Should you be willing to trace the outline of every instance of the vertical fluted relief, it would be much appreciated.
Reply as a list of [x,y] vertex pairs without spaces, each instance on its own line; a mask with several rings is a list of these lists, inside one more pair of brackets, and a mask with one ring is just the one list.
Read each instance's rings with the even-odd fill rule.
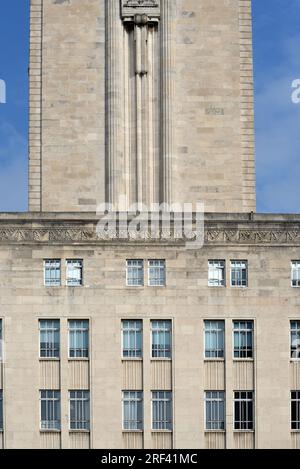
[[163,202],[172,203],[172,101],[173,97],[172,82],[173,61],[172,56],[172,25],[175,0],[165,0],[154,2],[136,2],[125,0],[106,0],[106,41],[107,81],[106,154],[106,197],[108,202],[113,204],[118,203],[121,196],[124,203],[123,209],[127,209],[134,203],[145,204],[148,208],[153,203]]
[[119,0],[106,0],[106,201],[111,204],[118,204],[119,200],[119,196],[125,193],[124,180],[124,174],[125,170],[124,163],[124,140],[123,117],[123,109],[122,102],[124,101],[123,90],[123,80],[122,51],[123,37],[122,24],[120,16],[120,4]]
[[173,32],[176,4],[176,0],[162,0],[161,5],[161,131],[160,135],[161,147],[160,196],[161,202],[169,204],[173,202],[172,185],[172,166],[173,144],[173,114],[172,110],[173,102],[173,83],[174,63],[172,43],[174,36]]

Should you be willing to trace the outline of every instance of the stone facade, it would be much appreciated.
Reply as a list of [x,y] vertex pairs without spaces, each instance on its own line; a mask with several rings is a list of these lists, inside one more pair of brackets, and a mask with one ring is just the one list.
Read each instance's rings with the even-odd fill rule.
[[[53,0],[31,0],[29,214],[0,214],[0,316],[5,351],[0,367],[0,392],[3,396],[3,431],[0,435],[0,448],[145,448],[149,449],[208,448],[300,448],[300,433],[291,429],[291,391],[300,390],[300,361],[290,359],[290,321],[300,320],[299,289],[291,287],[291,261],[300,260],[300,215],[255,215],[251,9],[250,0]],[[105,215],[95,207],[104,202],[115,203],[123,195],[123,209],[127,211],[132,202],[205,202],[203,245],[187,244],[187,238],[179,234],[173,221],[169,232],[164,231],[160,216],[155,239],[148,231],[124,234],[125,223],[99,238],[98,225]],[[163,259],[166,263],[166,285],[162,287],[127,287],[125,262],[129,259]],[[143,391],[144,431],[122,431],[122,391]],[[70,431],[68,393],[73,390],[90,390],[90,431]],[[153,431],[151,423],[151,391],[172,391],[173,431]],[[150,321],[160,319],[172,321],[172,359],[151,359]],[[129,319],[143,321],[143,358],[134,360],[122,358],[121,321]],[[61,391],[61,431],[42,431],[40,421],[40,393],[44,390]],[[90,353],[88,359],[68,358],[68,320],[89,320]],[[205,431],[205,391],[222,391],[226,393],[225,431]],[[60,320],[60,358],[39,358],[39,323],[41,319]],[[254,321],[254,356],[250,359],[233,359],[233,323],[237,320]],[[255,422],[253,431],[235,431],[233,394],[238,391],[253,391]],[[207,319],[225,321],[225,358],[205,359],[204,323]],[[248,261],[248,285],[244,288],[233,288],[230,281],[230,261]],[[208,263],[212,260],[226,261],[226,287],[208,286]],[[44,262],[47,258],[61,260],[61,286],[47,287],[44,282]],[[66,286],[66,260],[79,259],[83,261],[83,286]],[[129,222],[138,215],[132,211],[127,214]]]
[[[208,212],[244,212],[255,210],[255,184],[253,126],[253,97],[251,19],[251,0],[219,0],[214,4],[209,0],[163,0],[154,18],[156,22],[148,31],[148,72],[134,78],[135,71],[132,67],[134,44],[130,26],[123,24],[120,0],[72,0],[66,1],[44,0],[31,0],[31,66],[30,159],[30,211],[95,211],[98,204],[118,201],[119,196],[125,196],[127,206],[134,202],[188,202],[203,201]],[[151,19],[151,9],[137,7],[149,14]]]

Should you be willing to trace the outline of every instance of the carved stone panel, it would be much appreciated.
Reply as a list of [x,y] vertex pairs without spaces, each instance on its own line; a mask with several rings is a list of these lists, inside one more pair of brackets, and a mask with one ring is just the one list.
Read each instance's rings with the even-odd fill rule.
[[141,15],[147,15],[154,18],[160,18],[160,0],[122,0],[121,3],[122,8],[121,9],[122,18],[130,18],[135,16],[136,14]]

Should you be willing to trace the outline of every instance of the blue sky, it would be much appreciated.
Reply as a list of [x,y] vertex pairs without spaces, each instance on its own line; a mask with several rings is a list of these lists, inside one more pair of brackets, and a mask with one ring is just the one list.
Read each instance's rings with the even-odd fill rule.
[[[300,105],[293,104],[291,100],[291,82],[300,77],[300,0],[253,0],[254,60],[255,84],[257,193],[257,209],[261,212],[273,212],[300,213],[299,191],[300,169]],[[29,0],[1,0],[0,31],[0,79],[5,80],[7,87],[7,105],[0,104],[0,211],[27,211],[27,146],[28,124],[28,82],[27,78],[28,60],[28,46]]]

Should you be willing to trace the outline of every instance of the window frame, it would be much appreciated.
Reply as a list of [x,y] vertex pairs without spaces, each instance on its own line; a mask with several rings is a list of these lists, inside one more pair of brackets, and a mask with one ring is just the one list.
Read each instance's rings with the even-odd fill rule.
[[[43,262],[44,283],[44,287],[49,288],[58,288],[62,286],[62,263],[61,259],[44,259]],[[46,263],[49,262],[58,263],[59,265],[59,283],[55,284],[47,284],[46,281],[46,272],[47,268]],[[54,269],[55,268],[51,269],[54,270]]]
[[[290,331],[290,361],[300,361],[300,323],[300,319],[292,319],[289,321]],[[295,351],[293,351],[293,348],[292,331],[295,330],[298,336],[299,334],[299,339],[294,339],[297,341],[299,341],[298,344],[298,346],[295,346]],[[294,323],[298,324],[297,325],[294,329],[292,328],[292,324]],[[297,353],[298,350],[298,356],[293,356],[294,353]]]
[[[254,361],[255,355],[255,322],[254,320],[242,319],[243,320],[237,319],[233,319],[232,324],[233,335],[232,340],[232,356],[234,361]],[[251,331],[252,337],[252,356],[250,357],[235,357],[235,334],[236,332],[243,333],[243,332],[247,334],[249,330],[250,333]],[[251,323],[252,325],[252,329],[243,329],[235,330],[235,324],[238,323]],[[239,347],[239,350],[241,350],[241,347]],[[248,347],[247,350],[248,352]]]
[[[39,360],[42,361],[51,361],[49,360],[55,361],[59,361],[61,356],[61,326],[60,319],[55,318],[51,319],[41,318],[38,321],[38,330],[39,336],[38,334],[39,346]],[[41,331],[42,333],[41,324],[43,322],[47,322],[58,323],[58,328],[49,328],[49,332],[50,330],[53,335],[57,330],[58,332],[59,341],[58,344],[58,355],[56,356],[42,356],[41,351],[42,351],[41,346],[42,342],[41,341]],[[53,348],[54,352],[55,352],[56,348]],[[55,344],[55,342],[52,343]],[[44,350],[47,351],[47,349]]]
[[[66,287],[71,288],[78,288],[83,287],[84,283],[84,275],[83,271],[84,263],[83,259],[66,259],[65,264],[66,269],[65,274],[66,275],[65,282]],[[69,282],[72,278],[68,276],[69,268],[70,265],[73,264],[75,265],[77,263],[82,265],[77,267],[77,270],[81,271],[80,272],[80,283],[74,284],[69,283]],[[75,276],[72,280],[74,281]]]
[[[162,288],[166,287],[167,282],[166,269],[166,260],[164,259],[148,259],[148,265],[147,263],[148,269],[148,286],[151,288]],[[150,271],[151,273],[151,268],[157,269],[160,273],[163,272],[163,284],[151,284],[151,278]],[[162,265],[154,266],[150,266],[151,262],[157,262],[162,263]],[[157,278],[161,279],[161,275],[159,275]]]
[[[69,390],[69,431],[74,433],[78,432],[85,433],[90,433],[91,429],[91,407],[90,394],[90,390],[86,390],[83,389],[79,390]],[[79,402],[81,403],[81,412],[85,402],[87,402],[88,408],[88,420],[72,420],[71,417],[72,412],[71,411],[71,404],[74,400],[75,404],[75,414],[78,413],[77,410],[76,403]],[[82,397],[80,398],[77,396],[73,398],[71,396],[72,393],[83,393],[81,394],[87,393],[89,397]],[[82,425],[87,424],[87,428],[72,428],[72,422],[74,422],[78,427],[78,424],[82,423]]]
[[[208,262],[208,287],[213,288],[226,288],[226,260],[222,259],[209,259]],[[224,283],[220,284],[216,285],[217,284],[211,284],[210,273],[212,269],[210,268],[212,267],[214,271],[216,270],[218,266],[215,265],[218,264],[220,269],[220,264],[223,264],[222,270],[223,272],[223,277],[222,282]]]
[[[150,342],[150,357],[152,361],[171,361],[173,356],[173,321],[170,319],[152,319],[154,320],[150,320],[150,335],[151,333]],[[154,356],[153,353],[153,347],[154,343],[153,338],[153,334],[154,332],[158,333],[161,332],[165,332],[164,336],[165,338],[165,334],[169,333],[170,335],[170,357],[166,356],[166,352],[167,348],[166,347],[163,349],[164,353],[164,356]],[[164,329],[164,330],[157,329],[159,330],[156,331],[153,330],[153,323],[169,323],[170,325],[170,329],[168,330]]]
[[[205,432],[210,433],[225,433],[226,431],[226,392],[224,391],[220,391],[210,390],[204,392],[204,422]],[[219,426],[222,421],[224,425],[224,428],[214,428],[216,429],[211,428],[211,429],[207,428],[207,404],[208,402],[212,402],[210,403],[217,402],[219,403],[223,402],[224,410],[224,420],[219,420],[213,421],[212,419],[211,424],[215,422],[216,422]],[[214,397],[208,398],[206,395],[210,393],[211,394],[215,393],[224,395],[223,396],[223,398],[217,397],[219,398],[212,398]],[[220,414],[219,410],[217,414]]]
[[[299,433],[300,431],[300,391],[298,390],[292,390],[291,393],[291,399],[290,418],[291,420],[290,425],[291,431],[294,433]],[[297,420],[293,420],[293,403],[297,404],[296,405],[296,415],[298,418]],[[296,398],[293,398],[293,394],[295,393],[297,394]],[[295,423],[296,427],[299,427],[297,428],[293,428],[293,423]]]
[[[174,430],[174,419],[173,398],[173,392],[169,390],[170,391],[162,390],[157,390],[153,391],[152,389],[151,394],[151,430],[154,434],[155,432],[162,433],[172,433]],[[163,402],[170,403],[171,415],[170,429],[166,428],[165,429],[161,428],[154,428],[154,402]],[[166,395],[168,394],[171,397],[167,398],[165,397],[163,398],[154,398],[154,394],[156,394],[157,393],[162,393]],[[162,422],[167,425],[169,421],[165,420]]]
[[0,389],[0,433],[4,432],[4,404],[3,389]]
[[[40,432],[45,433],[60,433],[61,431],[61,390],[41,389],[40,392],[40,399],[39,397],[40,403]],[[47,422],[49,421],[47,420],[42,420],[42,404],[44,401],[47,402],[49,401],[52,402],[52,407],[55,408],[54,405],[55,402],[58,402],[58,413],[59,419],[55,420],[49,422],[57,422],[59,428],[43,428],[42,422],[43,423]],[[51,397],[44,398],[42,397],[42,393],[55,393],[59,396],[57,397]]]
[[[90,358],[90,319],[77,319],[71,318],[67,320],[68,332],[68,360],[73,361],[88,361]],[[87,322],[87,329],[81,328],[80,327],[82,333],[86,331],[87,333],[87,346],[88,344],[87,352],[87,356],[76,356],[72,357],[70,353],[71,351],[71,333],[72,329],[71,329],[69,324],[73,322],[80,322],[82,323]],[[73,349],[76,350],[86,350],[82,348],[83,349]],[[73,329],[73,331],[77,331],[77,329]]]
[[[139,390],[133,390],[135,391],[129,390],[123,390],[122,393],[122,430],[123,432],[127,432],[140,433],[144,431],[144,395],[143,391]],[[136,404],[137,408],[137,415],[138,413],[138,408],[139,404],[141,407],[141,411],[142,419],[139,423],[139,421],[128,420],[128,422],[133,422],[137,424],[137,427],[140,423],[141,427],[142,428],[125,428],[125,402],[132,402]],[[125,398],[125,393],[132,394],[136,394],[136,397]],[[140,397],[137,396],[140,395]]]
[[[300,288],[300,260],[292,260],[291,263],[291,287],[294,288]],[[297,274],[297,278],[296,282],[298,283],[297,285],[293,285],[293,272],[296,271],[298,275]],[[298,265],[297,266],[297,268],[294,268],[294,264]]]
[[[248,260],[236,260],[232,259],[234,260],[230,260],[230,284],[231,288],[240,288],[244,289],[249,287],[249,264]],[[241,269],[241,271],[245,270],[246,272],[246,285],[233,285],[233,266],[234,262],[236,264],[245,264],[245,269]]]
[[[143,320],[137,319],[138,320],[132,319],[122,319],[121,322],[121,357],[123,361],[135,361],[133,360],[139,361],[143,360],[143,353],[144,355],[143,348],[143,339],[144,327]],[[128,357],[124,356],[124,350],[125,352],[124,343],[124,334],[125,330],[123,326],[124,324],[125,323],[140,323],[141,327],[140,330],[136,330],[136,335],[135,333],[136,336],[139,331],[141,335],[141,356],[131,356],[133,357],[128,356]]]
[[[255,411],[256,407],[255,406],[255,392],[253,391],[244,390],[234,391],[233,394],[233,431],[239,433],[254,433],[255,431]],[[236,423],[239,422],[240,424],[244,421],[240,420],[236,421],[235,406],[236,402],[242,403],[243,402],[247,403],[248,402],[252,402],[252,411],[253,419],[252,421],[248,420],[244,422],[248,424],[247,425],[252,422],[252,428],[236,428]],[[240,394],[241,395],[242,393],[251,394],[253,398],[249,399],[250,398],[242,399],[243,398],[236,399],[235,394]],[[241,408],[240,406],[239,413],[239,418],[241,414]]]
[[[204,352],[203,350],[204,356],[204,360],[207,361],[224,361],[226,357],[226,342],[225,344],[226,337],[226,333],[225,329],[226,327],[225,320],[213,319],[205,319],[203,324],[204,330],[203,332],[204,336]],[[213,356],[215,357],[210,356],[206,356],[207,349],[206,346],[206,332],[208,332],[206,329],[206,324],[209,323],[222,323],[223,325],[223,330],[222,328],[223,336],[223,356]],[[215,331],[219,332],[219,329],[210,330],[210,332]],[[215,349],[217,353],[222,349],[216,348],[218,349]]]
[[[145,286],[145,263],[144,259],[126,259],[126,287],[131,288],[144,288]],[[129,280],[130,276],[128,275],[129,273],[129,267],[133,268],[134,267],[141,271],[141,275],[142,283],[141,285],[133,285],[129,284]],[[141,267],[135,266],[129,266],[128,263],[131,262],[139,262],[141,263]]]

